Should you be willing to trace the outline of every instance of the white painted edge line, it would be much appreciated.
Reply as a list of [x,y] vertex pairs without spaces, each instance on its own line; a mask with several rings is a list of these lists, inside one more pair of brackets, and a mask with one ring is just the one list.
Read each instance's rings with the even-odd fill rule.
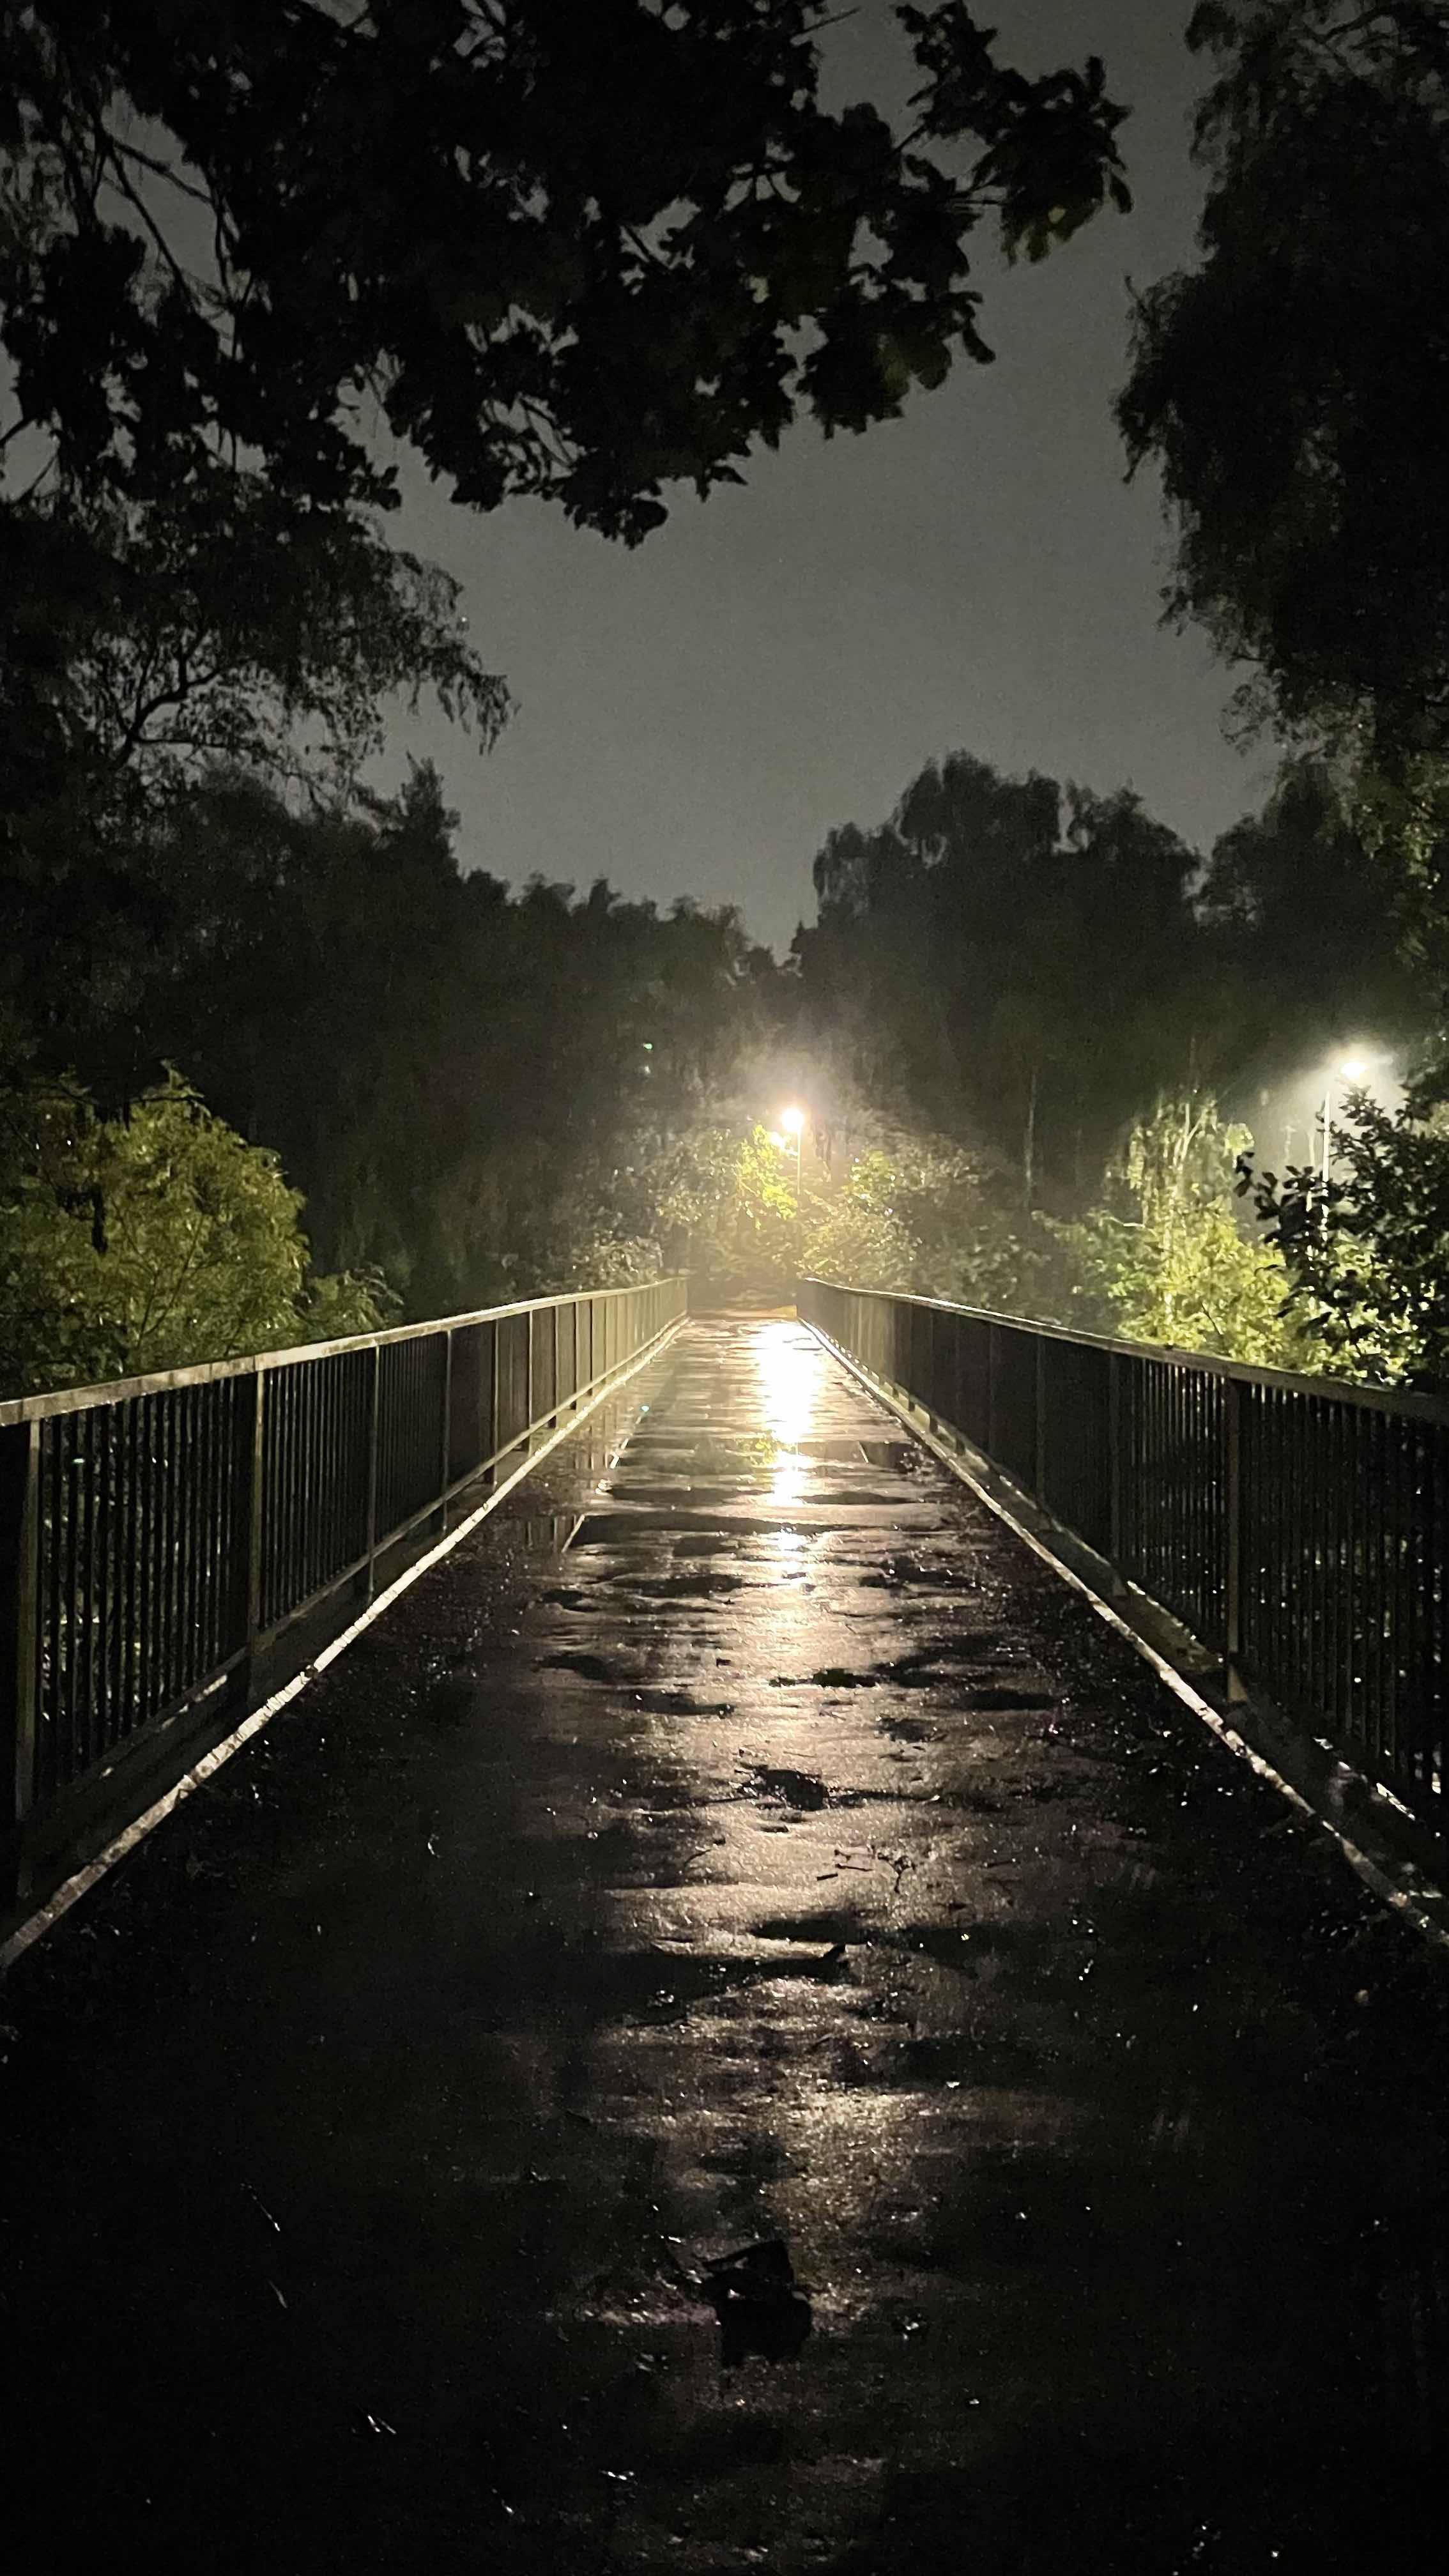
[[1449,1932],[1428,1914],[1331,1820],[1302,1796],[1263,1756],[1256,1752],[1182,1674],[984,1486],[955,1451],[912,1417],[907,1408],[806,1318],[801,1318],[823,1347],[917,1438],[975,1497],[1065,1584],[1078,1593],[1109,1628],[1124,1639],[1187,1708],[1202,1720],[1234,1756],[1242,1760],[1336,1845],[1360,1880],[1432,1946],[1449,1956]]
[[686,1319],[679,1318],[642,1354],[525,1456],[517,1468],[453,1529],[382,1592],[302,1670],[261,1705],[106,1846],[95,1859],[62,1883],[46,1903],[20,1925],[0,1949],[0,1976],[169,1815],[308,1686],[408,1589],[475,1529],[534,1467],[668,1346]]

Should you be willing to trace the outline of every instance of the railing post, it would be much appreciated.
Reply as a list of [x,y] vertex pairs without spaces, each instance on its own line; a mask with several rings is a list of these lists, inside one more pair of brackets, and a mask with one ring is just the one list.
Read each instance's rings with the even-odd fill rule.
[[1231,1376],[1224,1381],[1225,1403],[1225,1692],[1230,1703],[1243,1702],[1247,1694],[1241,1671],[1243,1567],[1242,1382]]
[[1124,1375],[1126,1363],[1118,1352],[1108,1353],[1109,1529],[1108,1558],[1112,1573],[1112,1590],[1119,1595],[1128,1590],[1124,1562],[1126,1542],[1124,1502],[1125,1497],[1127,1408],[1124,1402]]
[[250,1404],[243,1409],[241,1436],[244,1483],[243,1525],[246,1535],[244,1637],[244,1651],[239,1671],[236,1695],[243,1703],[250,1697],[257,1645],[262,1623],[262,1567],[264,1524],[264,1438],[267,1373],[259,1364],[245,1381],[250,1391]]
[[366,1565],[364,1578],[365,1598],[370,1604],[375,1591],[379,1478],[379,1440],[382,1352],[381,1345],[374,1343],[371,1353],[372,1366],[369,1374],[366,1517],[365,1541]]
[[448,1499],[453,1361],[453,1333],[450,1328],[444,1335],[444,1356],[440,1413],[438,1535],[446,1534],[448,1523]]
[[0,1816],[0,1907],[13,1904],[21,1891],[21,1837],[34,1800],[35,1749],[39,1677],[38,1634],[40,1534],[40,1423],[34,1420],[0,1431],[0,1760],[3,1764]]

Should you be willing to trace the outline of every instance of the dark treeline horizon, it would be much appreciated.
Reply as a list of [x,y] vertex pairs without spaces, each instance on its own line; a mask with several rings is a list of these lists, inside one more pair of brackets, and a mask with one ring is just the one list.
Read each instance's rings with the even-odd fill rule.
[[412,1317],[655,1267],[682,1255],[712,1134],[770,1119],[787,1086],[800,1092],[826,1152],[892,1128],[968,1147],[1022,1204],[1070,1217],[1092,1202],[1125,1133],[1164,1095],[1202,1088],[1249,1125],[1264,1090],[1365,1034],[1402,1061],[1433,1025],[1429,996],[1403,959],[1391,906],[1321,767],[1288,765],[1266,807],[1199,855],[1153,819],[1129,790],[1101,795],[1036,774],[1011,780],[960,750],[923,769],[884,824],[841,823],[815,858],[816,913],[782,961],[754,942],[734,909],[626,901],[601,879],[585,890],[539,879],[517,888],[457,861],[457,824],[426,767],[395,797],[301,811],[247,777],[217,772],[175,808],[110,919],[34,907],[22,963],[33,1064],[81,1079],[103,1109],[118,1110],[173,1066],[221,1118],[281,1158],[320,1268],[378,1273]]

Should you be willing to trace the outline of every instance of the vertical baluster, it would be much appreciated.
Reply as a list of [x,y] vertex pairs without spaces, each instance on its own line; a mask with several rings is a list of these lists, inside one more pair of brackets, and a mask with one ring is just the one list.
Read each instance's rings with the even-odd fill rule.
[[219,1392],[218,1383],[205,1383],[196,1389],[197,1489],[198,1558],[196,1600],[196,1651],[199,1673],[206,1678],[213,1673],[217,1659],[213,1643],[212,1622],[214,1591],[213,1571],[215,1535],[214,1492],[214,1452],[215,1398]]
[[345,1524],[343,1383],[346,1361],[335,1358],[308,1364],[310,1374],[318,1379],[318,1391],[324,1402],[326,1427],[324,1487],[312,1516],[319,1537],[315,1561],[309,1569],[309,1592],[330,1578],[342,1561]]
[[75,1608],[79,1586],[79,1535],[82,1469],[79,1450],[80,1416],[73,1414],[66,1417],[66,1471],[64,1501],[64,1589],[63,1593],[65,1718],[63,1738],[67,1784],[83,1766],[83,1716],[79,1690],[79,1627]]
[[193,1689],[205,1672],[200,1643],[198,1565],[200,1526],[200,1389],[193,1386],[178,1391],[177,1402],[182,1441],[181,1474],[178,1496],[180,1524],[178,1569],[182,1598],[178,1691]]
[[159,1395],[146,1398],[146,1534],[144,1586],[140,1625],[144,1667],[144,1698],[137,1721],[144,1725],[154,1716],[160,1695],[162,1526],[161,1413],[165,1398]]
[[437,1487],[439,1498],[438,1530],[446,1534],[448,1523],[449,1460],[453,1369],[453,1333],[446,1330],[441,1336],[442,1356],[439,1378],[440,1397],[439,1401]]
[[38,1796],[37,1768],[42,1606],[43,1443],[40,1423],[23,1422],[0,1431],[0,1906],[12,1906],[24,1886],[24,1845],[27,1823]]
[[121,1472],[124,1407],[117,1405],[106,1406],[101,1426],[102,1485],[101,1498],[101,1562],[100,1595],[101,1624],[100,1689],[101,1741],[107,1751],[114,1747],[120,1732],[120,1645],[123,1570],[122,1551],[123,1534]]
[[279,1530],[274,1573],[275,1593],[268,1624],[282,1620],[295,1598],[297,1577],[296,1540],[298,1509],[298,1456],[300,1387],[293,1367],[280,1368],[275,1379],[276,1417],[276,1469]]
[[1346,1732],[1361,1754],[1367,1743],[1367,1717],[1362,1668],[1362,1588],[1359,1562],[1364,1530],[1363,1500],[1366,1474],[1365,1430],[1369,1418],[1362,1408],[1345,1404],[1343,1410],[1346,1451],[1344,1482],[1344,1559],[1342,1573],[1345,1595],[1344,1669]]
[[72,1617],[76,1642],[76,1684],[79,1769],[89,1769],[98,1754],[95,1679],[94,1581],[96,1552],[95,1413],[89,1408],[75,1416],[77,1434],[76,1555],[72,1588]]
[[162,1716],[170,1700],[175,1631],[172,1592],[175,1569],[174,1539],[175,1449],[171,1394],[167,1391],[156,1398],[155,1423],[157,1490],[157,1524],[154,1673],[155,1715]]
[[1289,1605],[1289,1553],[1292,1549],[1292,1434],[1286,1402],[1280,1392],[1274,1395],[1274,1467],[1276,1482],[1274,1517],[1274,1665],[1271,1669],[1271,1685],[1285,1697],[1284,1676],[1292,1667],[1292,1609]]
[[1428,1728],[1440,1833],[1449,1835],[1449,1425],[1437,1421],[1428,1434],[1428,1459],[1431,1463],[1431,1510],[1428,1514],[1428,1562],[1434,1587],[1434,1611],[1431,1615],[1431,1656],[1427,1656],[1431,1682]]
[[1336,1398],[1327,1408],[1327,1481],[1329,1505],[1326,1545],[1328,1565],[1328,1641],[1331,1727],[1335,1742],[1347,1745],[1350,1733],[1346,1686],[1346,1608],[1344,1579],[1345,1525],[1350,1464],[1346,1449],[1345,1426],[1349,1407]]
[[1397,1597],[1400,1593],[1400,1551],[1404,1551],[1400,1514],[1403,1510],[1403,1426],[1388,1414],[1381,1414],[1385,1432],[1385,1505],[1382,1509],[1382,1556],[1385,1560],[1385,1572],[1382,1576],[1382,1654],[1385,1658],[1385,1744],[1392,1780],[1403,1778],[1403,1699],[1397,1667]]
[[1244,1389],[1238,1380],[1223,1381],[1224,1509],[1224,1609],[1223,1632],[1228,1700],[1240,1700],[1245,1694],[1243,1675],[1243,1590],[1244,1566],[1243,1495],[1243,1429]]
[[214,1515],[213,1507],[214,1443],[213,1439],[215,1383],[201,1383],[194,1391],[195,1479],[194,1534],[196,1563],[194,1582],[194,1650],[198,1678],[204,1680],[213,1673],[216,1661],[212,1638]]
[[287,1593],[283,1607],[291,1611],[303,1598],[307,1571],[307,1508],[315,1409],[313,1393],[301,1368],[293,1362],[287,1369],[289,1452],[289,1561]]
[[1390,1777],[1398,1781],[1404,1777],[1406,1747],[1399,1673],[1399,1604],[1402,1553],[1403,1425],[1385,1414],[1385,1493],[1383,1517],[1383,1602],[1384,1678]]
[[1403,1417],[1395,1425],[1398,1436],[1395,1525],[1394,1668],[1398,1715],[1400,1780],[1421,1795],[1426,1786],[1420,1707],[1418,1633],[1421,1590],[1419,1558],[1420,1532],[1419,1424],[1411,1417]]
[[310,1383],[308,1373],[295,1362],[288,1371],[292,1432],[291,1485],[292,1571],[288,1608],[296,1608],[305,1597],[308,1583],[310,1552],[309,1518],[320,1429],[319,1391]]
[[1375,1410],[1367,1414],[1365,1429],[1366,1467],[1362,1579],[1363,1635],[1362,1646],[1365,1700],[1365,1744],[1373,1765],[1381,1764],[1385,1753],[1384,1706],[1382,1684],[1382,1521],[1384,1505],[1382,1454],[1383,1417]]
[[137,1397],[130,1404],[129,1459],[129,1548],[130,1566],[127,1597],[128,1647],[128,1672],[126,1730],[129,1735],[144,1722],[146,1679],[146,1575],[149,1534],[147,1503],[148,1475],[149,1399]]
[[189,1431],[185,1390],[175,1389],[167,1395],[170,1437],[170,1619],[171,1650],[168,1673],[168,1701],[174,1703],[182,1696],[186,1667],[186,1565],[188,1549],[187,1502],[189,1479]]
[[332,1387],[308,1363],[297,1363],[294,1370],[299,1400],[298,1570],[297,1605],[307,1600],[314,1589],[318,1562],[325,1540],[325,1517],[330,1505]]
[[1280,1634],[1277,1589],[1279,1566],[1279,1518],[1281,1501],[1280,1406],[1276,1390],[1262,1389],[1255,1409],[1262,1454],[1254,1462],[1254,1498],[1260,1526],[1258,1572],[1261,1679],[1269,1689],[1276,1690]]
[[1319,1425],[1316,1399],[1300,1396],[1294,1400],[1303,1447],[1304,1473],[1304,1515],[1299,1580],[1303,1609],[1302,1663],[1308,1723],[1321,1727],[1322,1709],[1320,1682],[1321,1622],[1318,1574],[1320,1547]]
[[41,1635],[37,1683],[35,1788],[38,1803],[51,1796],[57,1783],[60,1715],[59,1691],[61,1655],[60,1560],[63,1504],[61,1458],[64,1416],[40,1425],[41,1524],[38,1575],[41,1598]]
[[213,1669],[223,1664],[230,1650],[225,1613],[230,1556],[227,1520],[229,1477],[231,1400],[236,1382],[230,1378],[218,1381],[211,1390],[210,1427],[211,1452],[209,1660]]
[[1333,1437],[1329,1469],[1333,1498],[1332,1529],[1332,1572],[1333,1594],[1332,1643],[1334,1670],[1333,1711],[1336,1739],[1346,1747],[1353,1743],[1354,1730],[1351,1681],[1352,1598],[1350,1557],[1353,1487],[1356,1465],[1352,1445],[1353,1407],[1337,1398],[1333,1405]]
[[173,1531],[175,1462],[170,1392],[157,1396],[155,1409],[157,1546],[156,1551],[155,1635],[153,1663],[155,1715],[162,1716],[170,1698],[171,1659],[174,1648],[174,1624],[171,1595],[174,1567]]
[[246,1571],[244,1633],[246,1640],[238,1695],[244,1699],[250,1695],[263,1613],[262,1586],[264,1544],[269,1536],[268,1517],[279,1501],[279,1484],[274,1481],[269,1493],[265,1474],[267,1418],[286,1373],[282,1370],[264,1370],[259,1367],[248,1378],[250,1393],[241,1421],[239,1507]]
[[285,1583],[276,1609],[282,1615],[296,1604],[304,1577],[303,1528],[307,1392],[296,1365],[291,1363],[283,1373],[284,1488],[286,1516]]

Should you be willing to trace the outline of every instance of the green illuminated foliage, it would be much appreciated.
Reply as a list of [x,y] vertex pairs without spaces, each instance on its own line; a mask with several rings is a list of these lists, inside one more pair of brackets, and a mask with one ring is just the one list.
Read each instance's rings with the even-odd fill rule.
[[79,1084],[49,1080],[16,1067],[0,1088],[0,1389],[9,1394],[138,1374],[374,1328],[389,1317],[377,1284],[357,1277],[315,1278],[300,1221],[302,1198],[285,1183],[274,1155],[247,1142],[210,1113],[187,1083],[173,1073],[141,1094],[124,1119],[103,1119]]

